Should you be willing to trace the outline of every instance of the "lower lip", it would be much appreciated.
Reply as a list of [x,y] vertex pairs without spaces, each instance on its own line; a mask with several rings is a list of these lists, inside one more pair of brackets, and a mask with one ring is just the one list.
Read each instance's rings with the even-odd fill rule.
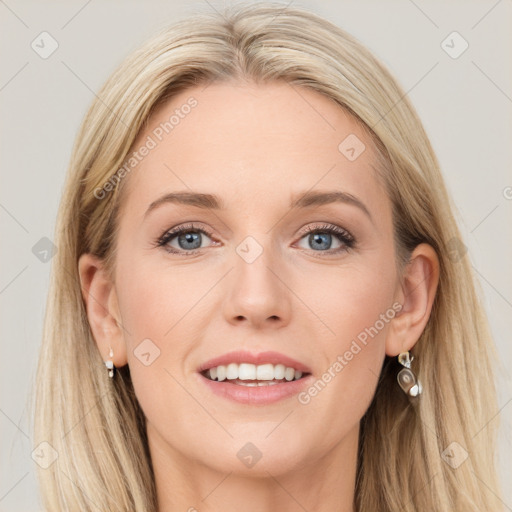
[[278,384],[263,386],[248,386],[232,384],[226,381],[213,381],[200,374],[197,374],[210,390],[215,394],[236,402],[244,404],[257,405],[265,405],[274,403],[296,395],[308,385],[313,378],[312,374],[295,381],[283,382]]

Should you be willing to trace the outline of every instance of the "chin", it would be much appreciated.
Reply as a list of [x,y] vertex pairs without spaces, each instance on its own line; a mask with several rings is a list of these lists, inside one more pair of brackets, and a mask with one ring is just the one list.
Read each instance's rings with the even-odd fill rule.
[[219,472],[237,474],[241,476],[264,478],[281,475],[294,471],[306,464],[307,455],[304,450],[305,442],[292,442],[276,435],[274,439],[270,439],[275,433],[266,438],[266,434],[237,436],[227,444],[220,442],[210,459],[203,462]]

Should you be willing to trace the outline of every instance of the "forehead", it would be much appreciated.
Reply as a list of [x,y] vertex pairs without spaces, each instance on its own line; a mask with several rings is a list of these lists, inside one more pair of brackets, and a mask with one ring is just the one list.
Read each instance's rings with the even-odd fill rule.
[[[238,206],[263,199],[267,202],[272,198],[288,202],[297,191],[318,188],[342,189],[355,195],[376,199],[383,193],[373,171],[374,159],[369,138],[354,118],[332,100],[312,90],[282,82],[259,84],[231,81],[191,87],[179,93],[156,109],[131,149],[144,154],[129,175],[125,201],[135,208],[140,204],[146,206],[165,192],[192,189],[226,198],[226,203]],[[139,151],[145,146],[151,149]]]

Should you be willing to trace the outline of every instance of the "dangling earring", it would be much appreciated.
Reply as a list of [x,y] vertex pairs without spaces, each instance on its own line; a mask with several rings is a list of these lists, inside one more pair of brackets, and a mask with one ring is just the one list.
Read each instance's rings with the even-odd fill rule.
[[398,373],[397,378],[399,384],[403,391],[410,396],[415,397],[422,393],[422,386],[420,382],[410,368],[411,368],[411,363],[414,357],[409,355],[409,351],[399,353],[398,362],[405,367]]
[[[112,360],[106,360],[108,361],[104,361],[105,365],[109,371],[108,374],[110,378],[113,378],[114,374],[114,365]],[[111,347],[110,348],[109,357],[112,358],[113,356],[113,351]]]

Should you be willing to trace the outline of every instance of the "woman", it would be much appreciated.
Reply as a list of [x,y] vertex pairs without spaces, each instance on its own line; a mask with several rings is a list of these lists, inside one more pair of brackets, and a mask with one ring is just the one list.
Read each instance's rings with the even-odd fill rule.
[[49,443],[59,457],[38,475],[47,510],[172,511],[184,510],[447,511],[501,510],[494,457],[496,399],[491,370],[494,350],[485,316],[477,297],[470,264],[464,253],[436,157],[415,111],[389,72],[355,38],[305,9],[259,4],[234,8],[224,16],[202,15],[179,23],[162,32],[129,57],[109,79],[88,112],[76,141],[58,220],[56,254],[37,378],[35,441]]

